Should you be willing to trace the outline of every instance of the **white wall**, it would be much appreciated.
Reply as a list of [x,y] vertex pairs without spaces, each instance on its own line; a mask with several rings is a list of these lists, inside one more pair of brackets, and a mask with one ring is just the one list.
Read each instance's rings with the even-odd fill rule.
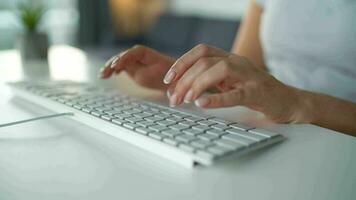
[[243,14],[248,3],[248,0],[170,0],[169,9],[173,13],[184,15],[193,15],[197,16],[210,17],[228,19],[237,19],[241,18]]

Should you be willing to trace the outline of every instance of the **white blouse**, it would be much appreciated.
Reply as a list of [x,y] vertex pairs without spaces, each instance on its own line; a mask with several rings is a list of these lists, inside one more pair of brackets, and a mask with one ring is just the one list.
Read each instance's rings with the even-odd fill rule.
[[356,0],[256,0],[257,3],[263,6],[263,10],[260,33],[265,61],[270,71],[276,78],[289,85],[306,90],[328,94],[348,100],[356,102]]

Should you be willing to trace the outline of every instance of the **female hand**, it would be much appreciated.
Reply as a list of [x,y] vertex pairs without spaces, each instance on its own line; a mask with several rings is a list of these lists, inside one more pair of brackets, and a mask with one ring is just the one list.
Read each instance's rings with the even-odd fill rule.
[[164,76],[170,67],[176,61],[172,58],[164,55],[154,50],[144,46],[137,45],[113,57],[106,63],[104,68],[101,71],[101,78],[105,79],[109,78],[112,74],[116,73],[117,74],[123,71],[125,71],[139,84],[146,87],[154,89],[159,89],[163,90],[168,87],[162,82]]
[[[171,68],[165,77],[164,82],[170,85],[170,88],[173,92],[170,98],[170,106],[180,105],[183,101],[187,103],[195,101],[196,106],[207,108],[211,108],[226,107],[240,105],[245,106],[263,113],[270,119],[276,122],[307,122],[308,120],[304,114],[307,107],[302,100],[300,90],[285,85],[263,70],[255,66],[245,58],[222,50],[205,45],[198,45],[180,58],[177,61]],[[202,96],[205,91],[213,87],[220,89],[219,93]]]

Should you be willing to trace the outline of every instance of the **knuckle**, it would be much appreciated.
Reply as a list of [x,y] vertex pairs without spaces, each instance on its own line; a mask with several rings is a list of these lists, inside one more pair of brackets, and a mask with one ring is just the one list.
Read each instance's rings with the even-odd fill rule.
[[210,46],[209,46],[205,44],[198,44],[196,47],[199,52],[203,55],[204,55],[208,54],[210,50]]
[[224,76],[228,76],[230,73],[230,65],[229,61],[225,60],[222,60],[220,64],[221,66],[221,71]]
[[202,58],[198,60],[197,63],[198,66],[204,69],[207,69],[208,68],[210,64],[210,60],[207,58]]

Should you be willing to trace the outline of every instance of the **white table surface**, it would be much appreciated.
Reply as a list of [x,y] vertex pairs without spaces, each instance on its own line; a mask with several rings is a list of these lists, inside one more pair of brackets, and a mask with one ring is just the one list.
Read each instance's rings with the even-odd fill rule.
[[[266,199],[281,200],[289,199],[308,200],[347,200],[356,199],[356,139],[330,130],[310,125],[275,125],[266,127],[282,134],[287,138],[284,142],[237,159],[218,163],[211,167],[199,167],[189,170],[167,161],[72,120],[66,117],[34,122],[0,129],[0,200],[73,199],[77,200],[106,199],[159,199],[190,199],[194,200],[205,199]],[[97,80],[97,71],[103,61],[95,59],[77,49],[65,46],[52,47],[49,59],[49,70],[44,63],[21,64],[18,53],[14,50],[0,52],[0,124],[36,116],[51,114],[51,112],[12,96],[11,92],[4,82],[26,79],[50,78],[55,80],[66,79],[81,81],[91,81],[97,84],[111,85],[125,92],[144,99],[164,101],[164,95],[138,87],[123,75],[106,82]],[[259,118],[255,113],[243,108],[203,111],[214,115],[237,121],[249,121]]]

